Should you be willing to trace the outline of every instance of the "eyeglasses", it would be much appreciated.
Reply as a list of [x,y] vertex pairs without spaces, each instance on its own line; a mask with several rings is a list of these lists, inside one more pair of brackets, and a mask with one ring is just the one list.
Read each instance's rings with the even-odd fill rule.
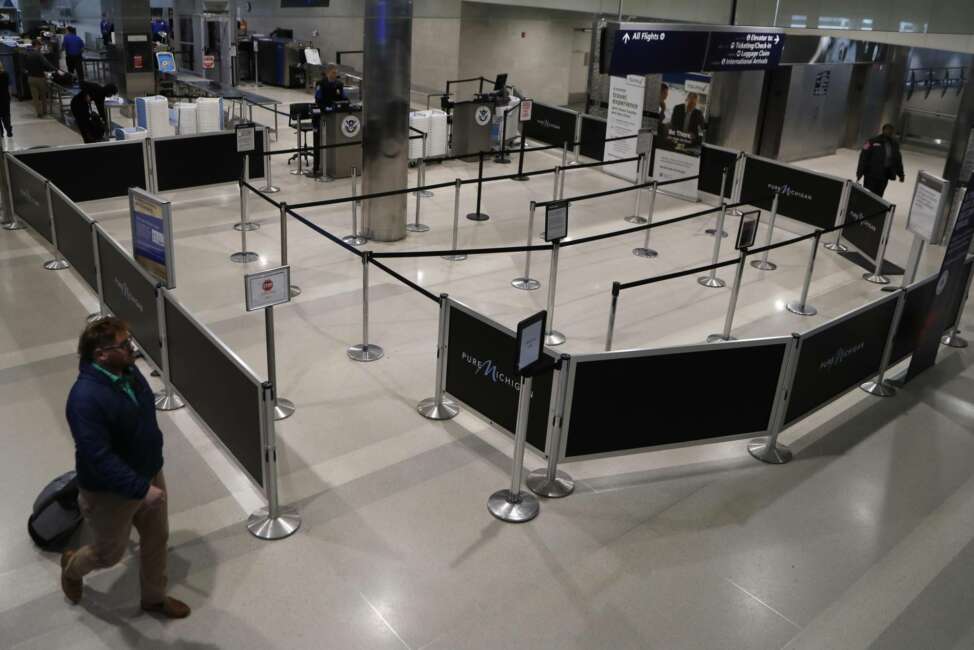
[[106,346],[98,348],[101,351],[106,351],[115,349],[124,350],[130,352],[134,351],[135,347],[133,338],[130,336],[125,339],[125,340],[118,344],[111,346]]

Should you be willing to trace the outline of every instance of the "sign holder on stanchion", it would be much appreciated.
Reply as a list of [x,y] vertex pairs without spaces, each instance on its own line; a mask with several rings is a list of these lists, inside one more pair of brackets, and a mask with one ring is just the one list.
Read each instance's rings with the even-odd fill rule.
[[535,494],[549,498],[562,498],[568,496],[574,491],[575,483],[572,477],[567,473],[558,469],[558,462],[561,446],[561,441],[563,434],[564,412],[568,386],[570,356],[562,353],[557,366],[559,374],[555,407],[556,419],[552,422],[551,431],[546,447],[547,462],[546,467],[529,473],[525,481],[529,490]]
[[776,403],[771,416],[771,424],[766,437],[757,438],[750,441],[747,448],[750,455],[760,461],[770,464],[785,464],[792,460],[793,454],[786,446],[778,444],[778,438],[787,413],[787,401],[792,389],[797,369],[801,343],[801,336],[797,333],[792,333],[793,343],[788,349],[790,353],[786,354],[786,364],[784,390],[779,391]]
[[549,279],[546,314],[547,326],[544,339],[546,345],[555,346],[563,344],[566,339],[565,335],[553,328],[556,288],[560,242],[568,233],[568,202],[560,202],[546,206],[544,240],[552,244],[550,262]]
[[940,245],[944,240],[951,193],[951,184],[947,181],[922,170],[918,172],[907,220],[906,229],[914,234],[914,238],[903,278],[902,287],[906,287],[914,282],[916,275],[926,244]]
[[739,253],[739,260],[736,270],[722,332],[718,334],[710,334],[705,341],[709,343],[737,340],[731,334],[732,326],[749,248],[753,246],[755,240],[760,219],[760,209],[742,213],[735,246]]
[[883,354],[881,358],[879,370],[875,381],[869,381],[860,385],[860,389],[871,395],[879,397],[889,397],[895,395],[896,390],[884,379],[889,366],[894,341],[905,305],[905,289],[899,288],[900,295],[894,313]]
[[[714,228],[705,229],[704,233],[712,236],[719,231],[722,238],[729,236],[723,229],[722,217],[723,213],[721,211],[721,216],[719,216]],[[728,168],[724,167],[722,170],[722,175],[720,195],[720,205],[722,208],[726,205],[725,191],[728,174]]]
[[[421,233],[430,231],[430,226],[420,222],[422,192],[418,190],[414,192],[415,200],[415,213],[414,222],[406,224],[405,228],[408,232]],[[417,174],[417,179],[419,183],[419,174]],[[478,213],[479,211],[479,204],[478,206]]]
[[524,162],[526,143],[526,138],[525,131],[523,124],[530,121],[533,109],[533,100],[529,99],[522,99],[519,105],[519,122],[522,126],[520,128],[519,158],[517,175],[513,176],[511,180],[520,181],[527,181],[531,178],[524,173]]
[[[644,242],[642,247],[635,248],[631,251],[634,256],[646,258],[653,258],[659,255],[657,251],[649,247],[651,232],[651,228],[647,227],[645,233]],[[658,181],[654,180],[650,187],[650,194],[648,210],[648,214],[646,220],[647,225],[653,224],[653,217],[656,198],[658,190]]]
[[[258,257],[257,253],[247,250],[246,232],[254,228],[249,228],[248,225],[258,226],[258,224],[251,224],[246,221],[247,201],[247,189],[242,181],[239,185],[240,191],[240,222],[234,226],[241,234],[241,250],[230,255],[231,261],[238,263],[250,263],[256,261]],[[244,155],[244,169],[243,176],[245,182],[248,177],[247,171],[249,167],[249,155]]]
[[637,171],[634,186],[636,187],[634,201],[633,214],[628,216],[624,217],[624,221],[635,224],[645,224],[648,220],[640,215],[641,207],[641,197],[644,190],[640,187],[648,176],[649,159],[646,154],[640,153],[637,162]]
[[459,412],[459,406],[454,400],[444,395],[444,387],[446,379],[447,347],[447,336],[449,325],[449,298],[447,293],[441,293],[439,297],[440,301],[440,306],[438,327],[437,358],[434,396],[420,401],[417,406],[418,413],[431,420],[446,420],[455,417]]
[[[281,262],[281,266],[290,268],[288,260],[288,237],[287,214],[287,203],[283,201],[280,205],[280,244],[281,248],[280,252]],[[301,288],[293,284],[289,286],[289,297],[292,298],[299,296],[302,292]],[[290,279],[290,271],[287,278]]]
[[883,273],[884,258],[891,226],[894,219],[896,206],[892,205],[889,210],[887,218],[884,221],[884,225],[881,242],[874,263],[875,267],[872,273],[867,272],[862,275],[863,279],[871,283],[883,285],[888,285],[890,281]]
[[974,268],[968,276],[967,284],[962,295],[960,304],[958,308],[956,319],[945,335],[941,339],[941,343],[946,346],[956,348],[964,348],[968,347],[968,341],[961,336],[960,329],[960,322],[965,309],[974,278]]
[[[268,504],[266,508],[261,508],[249,517],[247,527],[251,534],[260,539],[267,540],[275,540],[285,538],[293,534],[301,527],[301,517],[293,507],[281,507],[279,503],[277,477],[276,434],[272,407],[264,407],[264,428],[265,433],[263,461],[265,470],[265,488]],[[276,386],[268,382],[263,385],[263,399],[266,406],[274,403]]]
[[369,263],[372,255],[372,251],[364,251],[362,255],[363,275],[362,301],[363,305],[362,336],[362,343],[351,346],[347,349],[348,356],[353,360],[363,362],[369,362],[381,359],[385,352],[380,346],[369,343]]
[[274,387],[273,420],[281,420],[291,416],[296,409],[292,401],[277,396],[277,382],[274,319],[274,306],[290,302],[290,267],[282,266],[277,268],[245,275],[245,290],[246,308],[247,312],[263,309],[265,317],[266,348],[269,383]]
[[161,350],[161,376],[164,386],[162,391],[154,394],[154,403],[157,411],[166,412],[180,409],[184,407],[185,403],[174,390],[170,380],[170,368],[168,339],[165,315],[165,309],[164,292],[157,287],[156,294],[157,315]]
[[[523,290],[536,290],[541,286],[539,281],[530,277],[531,251],[527,250],[525,253],[525,264],[523,276],[513,279],[511,285],[515,288]],[[528,232],[526,247],[530,248],[532,242],[536,204],[533,200],[529,205]]]
[[605,347],[605,351],[611,351],[614,333],[614,329],[620,291],[620,282],[614,281],[612,285],[611,300],[608,323],[607,333]]
[[269,131],[266,127],[263,130],[263,143],[265,155],[264,158],[264,164],[265,186],[260,190],[265,193],[271,194],[280,192],[280,188],[272,184],[272,170],[270,150]]
[[359,231],[358,226],[357,212],[358,208],[357,191],[357,168],[351,167],[352,189],[352,199],[351,203],[352,217],[352,233],[341,238],[343,241],[353,246],[358,246],[363,245],[369,240]]
[[[243,179],[249,183],[249,153],[254,151],[256,132],[255,126],[251,123],[243,123],[235,126],[236,142],[236,149],[238,153],[244,153],[244,164]],[[240,198],[241,220],[232,227],[236,230],[246,230],[251,231],[259,229],[259,223],[249,221],[249,195],[245,186],[241,183],[241,194]],[[245,246],[242,250],[246,250]]]
[[43,269],[56,271],[63,270],[70,268],[70,264],[60,253],[58,242],[58,235],[53,213],[53,204],[51,198],[51,184],[48,180],[45,184],[45,191],[47,195],[48,211],[49,221],[52,234],[52,244],[55,257],[43,264]]
[[[458,177],[455,181],[455,190],[454,205],[452,239],[451,250],[458,250],[458,245],[459,212],[460,208],[460,196],[462,185],[462,180]],[[467,259],[467,254],[452,254],[443,256],[443,259],[450,261],[462,261]]]
[[[707,276],[699,277],[697,281],[701,285],[710,288],[722,288],[726,286],[725,281],[716,276],[717,268],[712,268]],[[724,232],[723,228],[726,215],[726,204],[722,198],[715,231]],[[718,264],[721,245],[723,237],[716,237],[715,235],[712,259],[712,265]]]
[[523,463],[526,444],[527,428],[533,378],[542,368],[544,358],[543,349],[543,334],[545,330],[546,312],[542,311],[518,323],[517,331],[515,367],[520,380],[516,422],[511,487],[495,492],[489,497],[487,505],[488,511],[495,517],[503,521],[514,523],[526,522],[536,517],[541,509],[538,500],[533,494],[521,490],[522,485]]
[[[769,227],[765,244],[766,247],[771,245],[778,210],[779,192],[774,192],[769,221]],[[751,266],[759,270],[766,271],[772,271],[777,269],[777,265],[768,260],[770,250],[764,250],[761,260],[755,260],[751,262]]]
[[481,211],[482,187],[483,173],[484,153],[482,150],[478,155],[478,168],[477,191],[476,208],[475,212],[469,213],[466,216],[467,219],[474,221],[485,221],[489,219],[489,216]]
[[800,299],[786,304],[786,309],[791,313],[802,316],[812,316],[817,314],[817,309],[807,303],[809,290],[814,268],[817,252],[821,237],[822,231],[816,229],[814,236],[807,266]]

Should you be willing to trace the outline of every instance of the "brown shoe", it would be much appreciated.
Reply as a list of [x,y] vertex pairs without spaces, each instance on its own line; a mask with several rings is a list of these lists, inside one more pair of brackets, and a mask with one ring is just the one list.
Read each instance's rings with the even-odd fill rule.
[[62,570],[61,577],[61,583],[62,589],[66,597],[72,604],[76,604],[81,600],[83,591],[83,581],[80,579],[73,579],[69,578],[65,575],[65,571],[72,558],[75,554],[75,550],[67,550],[62,554],[60,562]]
[[191,612],[191,608],[186,604],[174,598],[168,596],[160,603],[149,605],[143,603],[141,606],[142,610],[151,613],[159,613],[170,619],[180,619],[188,617]]

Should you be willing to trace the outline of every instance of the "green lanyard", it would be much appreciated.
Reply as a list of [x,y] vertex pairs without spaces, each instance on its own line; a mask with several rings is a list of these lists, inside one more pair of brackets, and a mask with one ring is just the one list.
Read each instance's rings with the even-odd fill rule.
[[131,379],[123,375],[117,375],[107,370],[96,363],[92,363],[93,367],[111,379],[114,385],[119,385],[137,406],[138,402],[134,390],[131,384]]

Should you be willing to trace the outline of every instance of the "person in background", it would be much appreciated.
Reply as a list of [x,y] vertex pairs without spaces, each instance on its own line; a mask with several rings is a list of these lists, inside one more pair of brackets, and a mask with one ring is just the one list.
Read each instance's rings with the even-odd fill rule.
[[660,87],[659,102],[659,113],[661,122],[666,121],[666,114],[667,108],[666,103],[668,96],[669,87],[666,83],[662,83]]
[[10,75],[0,63],[0,132],[5,132],[7,137],[13,137],[11,122],[10,109],[10,104],[11,100],[9,88],[10,82]]
[[335,102],[347,99],[342,82],[337,80],[338,69],[336,65],[332,64],[328,64],[322,73],[322,78],[316,86],[315,96],[315,100],[319,108],[324,111],[333,109]]
[[135,365],[132,339],[126,324],[116,317],[104,317],[88,325],[80,336],[78,348],[80,359],[79,375],[68,396],[66,415],[75,444],[80,508],[93,535],[93,542],[76,551],[66,550],[61,559],[61,587],[70,603],[77,604],[83,596],[83,577],[95,569],[112,567],[123,558],[133,525],[139,533],[141,592],[141,606],[144,611],[158,613],[168,618],[185,618],[192,611],[186,604],[167,595],[167,544],[169,532],[166,485],[163,474],[163,437],[157,421],[153,394],[145,378]]
[[112,34],[114,30],[114,26],[107,13],[103,13],[101,22],[100,23],[100,28],[103,44],[106,48],[112,44]]
[[81,82],[78,94],[71,100],[70,109],[85,143],[98,142],[104,139],[108,122],[107,113],[105,107],[105,99],[116,94],[118,90],[114,84],[109,83],[104,86],[90,82]]
[[24,57],[23,67],[27,75],[33,105],[38,119],[47,115],[48,87],[45,73],[57,71],[55,67],[42,55],[42,43],[40,38],[34,40],[32,48],[28,51]]
[[673,109],[670,124],[672,129],[689,133],[693,136],[695,140],[700,137],[700,133],[704,126],[704,117],[702,111],[697,107],[699,99],[698,93],[691,92],[687,94],[686,103],[678,105]]
[[77,34],[75,26],[68,26],[66,34],[63,39],[63,47],[65,54],[66,65],[68,72],[74,74],[79,82],[84,79],[83,52],[85,48],[84,42]]
[[889,181],[898,177],[900,182],[904,182],[905,176],[899,144],[895,138],[895,126],[887,123],[882,128],[882,132],[865,143],[860,153],[856,176],[857,181],[864,179],[864,186],[870,191],[882,198]]

